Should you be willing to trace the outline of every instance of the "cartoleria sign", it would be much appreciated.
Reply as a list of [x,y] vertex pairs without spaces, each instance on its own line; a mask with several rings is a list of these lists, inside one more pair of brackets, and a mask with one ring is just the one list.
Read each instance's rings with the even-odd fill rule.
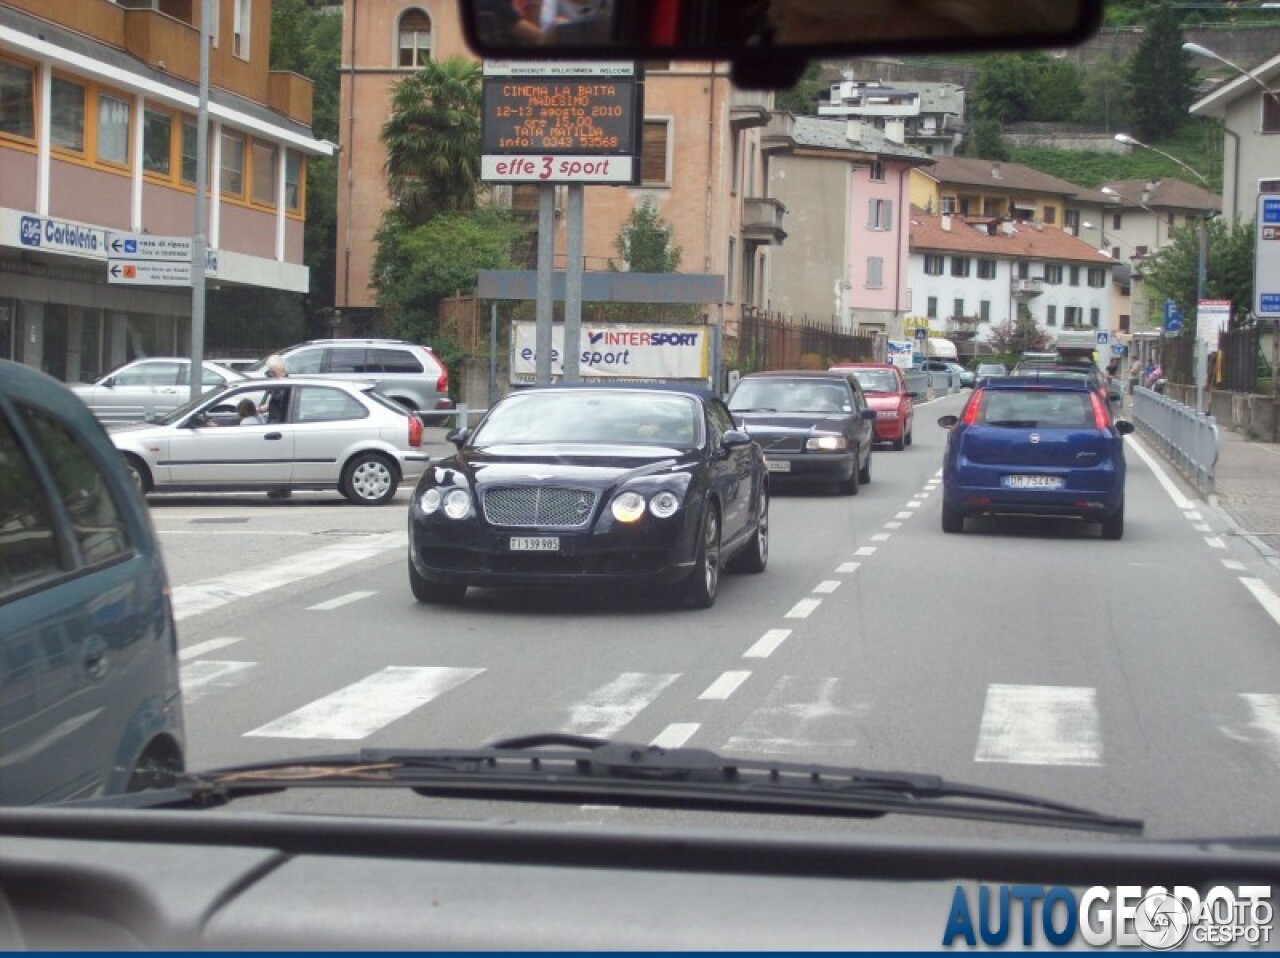
[[13,210],[0,210],[0,245],[71,255],[94,259],[107,259],[106,230],[57,217],[43,217]]

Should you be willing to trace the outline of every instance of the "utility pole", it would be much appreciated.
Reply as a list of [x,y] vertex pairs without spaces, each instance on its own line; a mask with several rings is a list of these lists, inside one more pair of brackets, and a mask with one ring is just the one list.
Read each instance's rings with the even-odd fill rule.
[[205,324],[207,239],[206,240],[208,201],[206,194],[209,180],[208,151],[209,54],[212,22],[217,12],[217,0],[202,0],[201,6],[199,44],[199,77],[197,123],[195,202],[191,256],[192,316],[191,336],[190,399],[194,401],[202,395]]

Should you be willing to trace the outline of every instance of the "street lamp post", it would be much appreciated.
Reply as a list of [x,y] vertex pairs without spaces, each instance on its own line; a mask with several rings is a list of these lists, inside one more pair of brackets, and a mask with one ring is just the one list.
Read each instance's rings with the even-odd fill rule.
[[191,362],[190,371],[190,398],[193,402],[202,395],[206,289],[205,273],[206,253],[206,229],[208,202],[206,195],[209,176],[208,157],[209,52],[213,19],[217,11],[216,0],[202,0],[200,26],[199,77],[197,121],[195,204],[193,225],[191,278],[192,294]]

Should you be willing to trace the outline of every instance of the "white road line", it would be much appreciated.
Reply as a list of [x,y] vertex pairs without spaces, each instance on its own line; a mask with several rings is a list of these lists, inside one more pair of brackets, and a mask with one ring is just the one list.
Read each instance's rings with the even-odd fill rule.
[[1193,509],[1184,513],[1184,515],[1188,520],[1199,521],[1203,518],[1201,513]]
[[391,666],[383,669],[245,734],[249,737],[304,739],[358,740],[368,736],[484,672],[483,668],[419,667]]
[[906,506],[910,509],[915,509],[921,507],[924,503],[918,499],[914,499],[907,502]]
[[768,631],[745,652],[743,657],[754,658],[768,658],[791,634],[792,630],[786,629],[773,629]]
[[287,531],[281,530],[259,530],[239,528],[233,529],[157,529],[157,533],[161,536],[177,535],[228,536],[242,537],[255,535],[260,536],[268,536],[272,538],[289,537],[316,537],[314,532]]
[[934,474],[936,478],[941,479],[943,476],[943,471],[944,470],[940,469]]
[[255,662],[200,660],[182,666],[180,672],[180,683],[182,690],[184,705],[189,705],[202,698],[209,692],[217,688],[228,688],[241,684],[249,678],[248,674],[259,664]]
[[1093,766],[1102,765],[1102,746],[1094,688],[992,684],[988,686],[974,761],[1042,765]]
[[1241,693],[1241,697],[1249,707],[1252,714],[1250,726],[1266,744],[1273,758],[1280,763],[1280,695]]
[[179,649],[178,656],[182,662],[229,646],[242,641],[244,637],[224,637],[213,639],[187,647]]
[[1224,567],[1232,571],[1246,571],[1246,567],[1243,563],[1236,560],[1225,559],[1221,560]]
[[835,572],[839,574],[851,574],[855,572],[859,569],[861,564],[857,562],[845,562],[836,568]]
[[1172,500],[1176,508],[1184,511],[1194,508],[1194,504],[1181,492],[1152,455],[1145,448],[1141,441],[1131,435],[1126,438],[1126,445],[1131,445],[1151,470],[1161,485]]
[[911,518],[914,514],[914,512],[908,511],[897,512],[894,519],[907,519]]
[[806,618],[822,604],[820,599],[807,598],[799,601],[786,613],[785,618]]
[[854,554],[857,556],[865,557],[873,555],[876,551],[876,547],[872,546],[865,546],[857,549]]
[[256,595],[308,578],[372,558],[383,552],[407,548],[407,533],[401,531],[336,543],[317,549],[295,554],[285,559],[192,584],[175,587],[171,592],[175,619],[180,621],[242,599]]
[[1205,536],[1205,543],[1211,548],[1226,550],[1226,544],[1221,538],[1217,537]]
[[876,542],[883,542],[888,541],[891,537],[891,533],[878,533],[871,536],[869,540]]
[[1249,577],[1240,577],[1239,581],[1250,591],[1268,614],[1280,625],[1280,598],[1268,586],[1262,579]]
[[1194,523],[1193,527],[1196,531],[1204,533],[1213,531],[1211,526],[1206,523]]
[[841,581],[837,580],[824,580],[817,585],[812,591],[818,594],[830,594],[835,592],[841,585]]
[[661,748],[680,748],[695,734],[700,727],[699,723],[672,723],[651,741],[651,745]]
[[929,495],[929,491],[923,490],[916,494],[917,500],[922,500],[927,499]]
[[770,691],[763,705],[750,714],[737,733],[726,742],[724,751],[738,754],[829,755],[835,750],[846,750],[855,743],[855,735],[861,732],[861,724],[871,710],[867,704],[853,699],[852,684],[833,677],[783,676]]
[[376,595],[376,591],[365,590],[348,593],[320,603],[307,607],[307,611],[330,611],[367,598]]
[[884,528],[890,530],[897,530],[902,528],[903,523],[898,521],[891,521],[884,524]]
[[660,674],[625,672],[611,682],[595,690],[583,701],[574,705],[563,731],[573,734],[609,737],[615,734],[646,708],[669,686],[679,678],[680,673]]
[[720,676],[698,696],[699,700],[726,700],[750,677],[751,672],[747,670],[740,671],[727,671]]

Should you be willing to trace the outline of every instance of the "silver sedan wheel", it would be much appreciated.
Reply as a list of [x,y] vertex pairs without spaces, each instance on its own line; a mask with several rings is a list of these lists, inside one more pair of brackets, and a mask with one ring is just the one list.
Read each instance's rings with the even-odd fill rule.
[[388,501],[394,496],[398,485],[398,479],[392,467],[383,457],[373,454],[367,454],[359,457],[350,464],[345,473],[342,492],[350,499],[360,504],[379,505]]

